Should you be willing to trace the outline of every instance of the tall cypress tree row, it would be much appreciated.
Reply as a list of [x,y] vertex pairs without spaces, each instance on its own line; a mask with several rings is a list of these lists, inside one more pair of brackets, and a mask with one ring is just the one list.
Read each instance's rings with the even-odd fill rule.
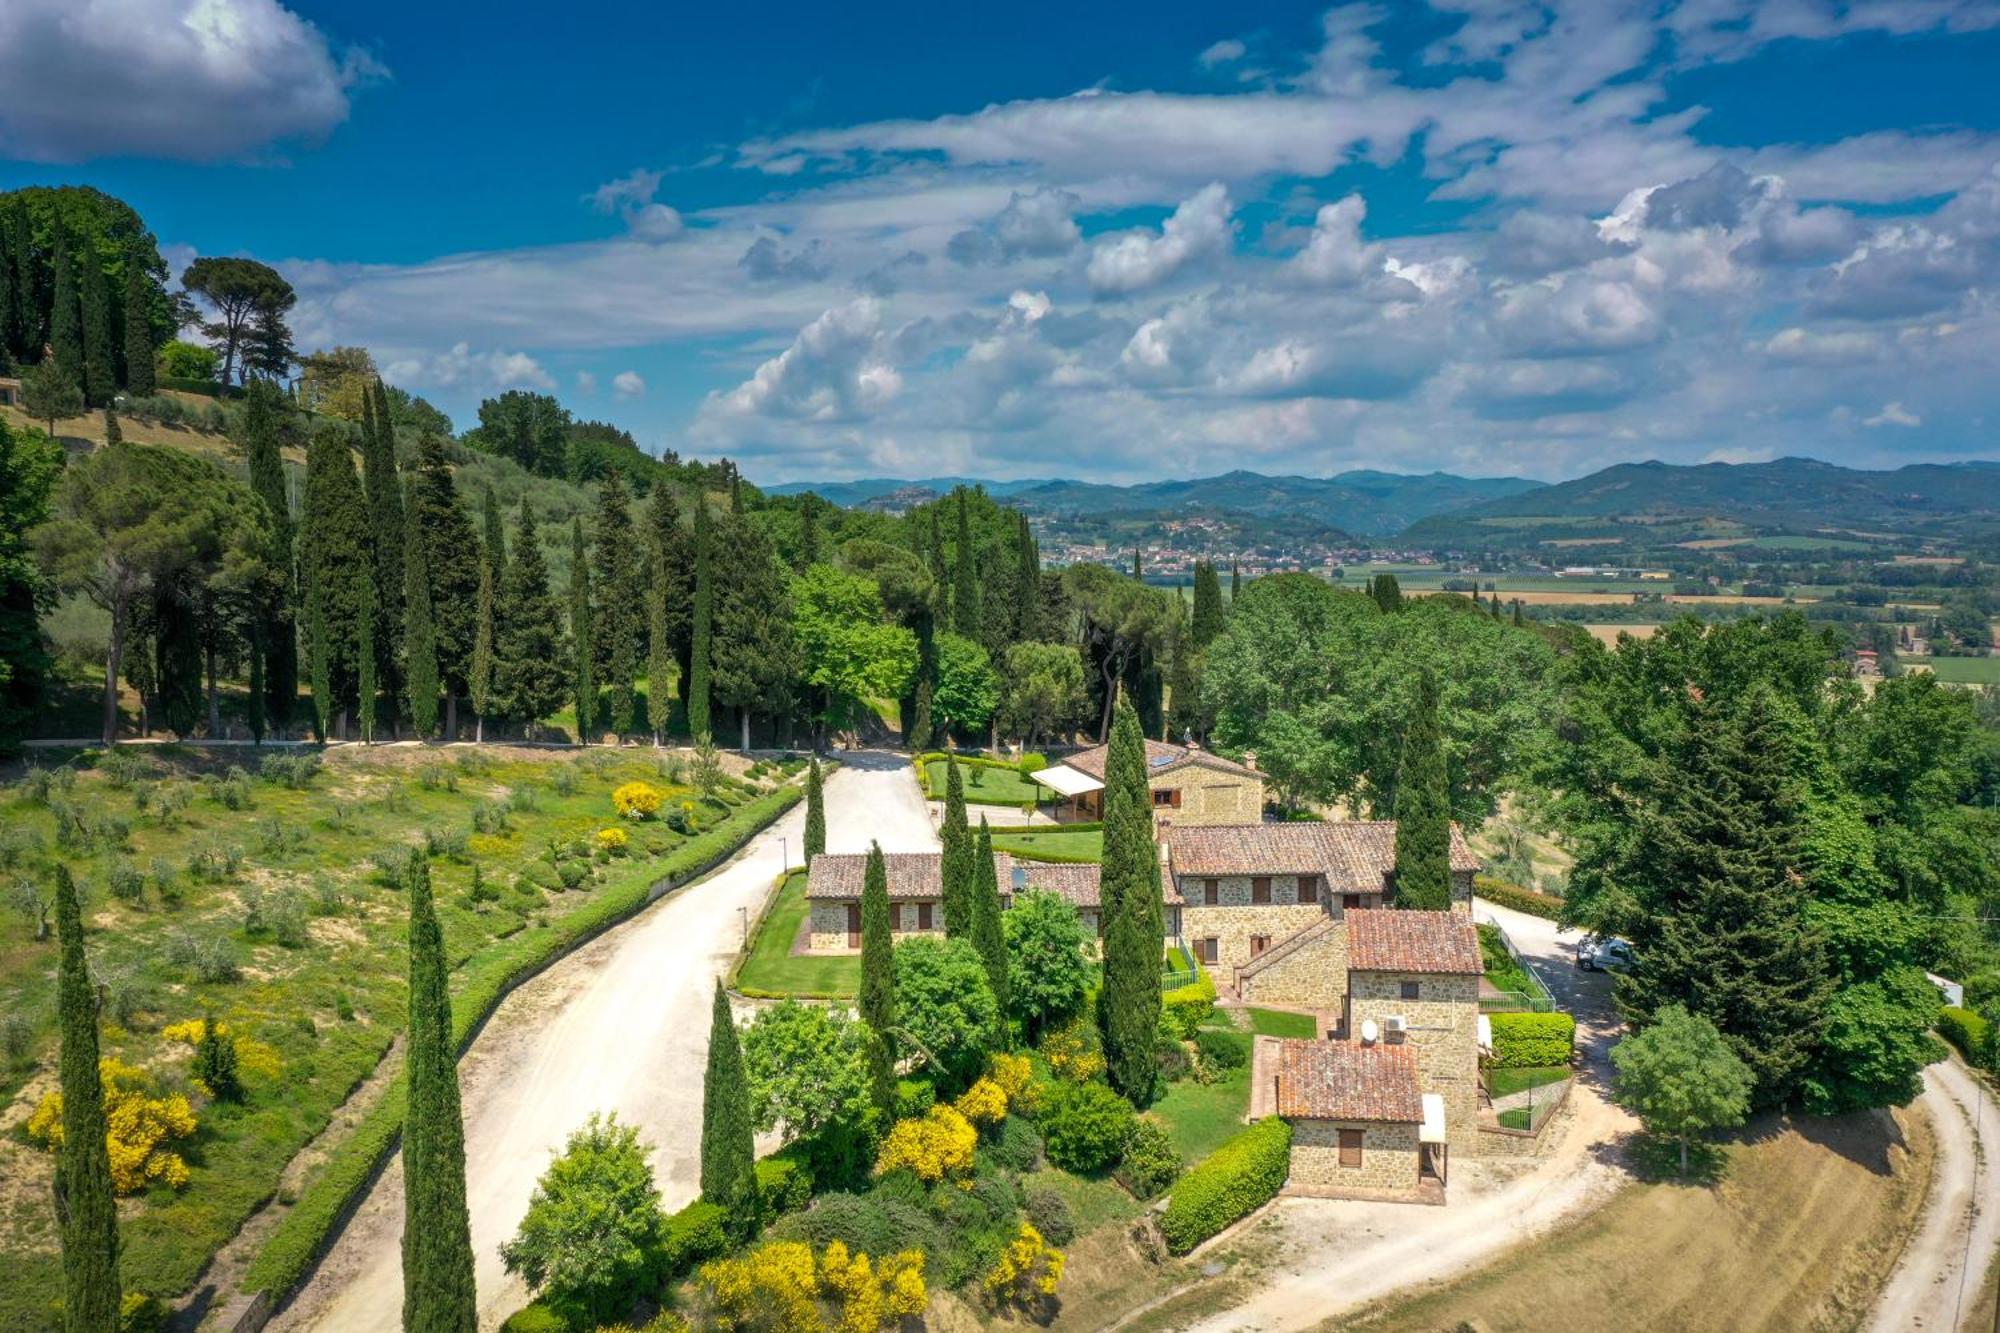
[[1214,565],[1206,560],[1197,562],[1195,573],[1190,627],[1195,648],[1205,649],[1223,632],[1224,616],[1220,583]]
[[358,701],[360,668],[358,653],[363,635],[362,617],[374,615],[372,538],[365,496],[355,472],[349,443],[340,429],[328,425],[315,433],[309,446],[299,557],[302,569],[308,570],[320,600],[322,637],[317,641],[315,671],[324,670],[330,691],[327,712],[345,714]]
[[822,770],[816,756],[810,760],[806,785],[806,812],[804,836],[804,854],[808,868],[813,858],[824,853],[826,848],[826,830]]
[[956,492],[956,544],[953,571],[953,629],[962,636],[979,642],[981,625],[980,586],[970,520],[968,490],[961,486]]
[[376,664],[380,681],[391,694],[402,694],[397,664],[405,651],[403,613],[406,585],[404,570],[406,555],[404,491],[397,472],[393,431],[387,420],[386,400],[378,400],[379,380],[363,395],[364,419],[362,436],[363,484],[373,542],[373,574],[377,608],[375,623]]
[[941,904],[944,916],[944,929],[948,937],[970,937],[973,923],[971,898],[976,872],[976,847],[967,819],[961,774],[954,753],[947,756],[946,798],[940,829],[942,847],[941,868]]
[[597,692],[594,668],[590,574],[586,554],[583,530],[580,515],[572,519],[572,549],[570,579],[570,629],[573,652],[574,696],[578,744],[592,744]]
[[1438,690],[1434,677],[1427,668],[1419,674],[1415,699],[1407,721],[1394,798],[1395,832],[1395,905],[1432,911],[1451,906],[1449,786],[1438,721]]
[[296,705],[299,682],[298,639],[299,582],[294,557],[295,527],[291,516],[287,483],[280,451],[287,408],[278,387],[260,378],[246,388],[236,420],[237,442],[248,463],[251,488],[262,501],[268,517],[271,536],[269,563],[275,574],[276,594],[260,611],[258,631],[263,657],[264,708],[270,724],[282,733],[289,727]]
[[[430,739],[435,732],[438,715],[438,679],[434,623],[421,527],[412,523],[404,525],[406,546],[403,564],[404,628],[406,707],[418,739]],[[486,636],[487,667],[490,675],[491,637],[491,587],[482,567],[482,629]]]
[[548,573],[528,499],[524,496],[499,612],[496,691],[506,712],[530,728],[561,708],[571,683],[565,679],[560,606],[549,587]]
[[131,247],[125,255],[123,302],[125,385],[132,395],[141,397],[153,395],[156,387],[155,350],[151,320],[152,291],[138,247]]
[[982,958],[997,1006],[1003,1033],[1009,1004],[1008,955],[1003,926],[999,884],[989,824],[983,814],[976,844],[976,863],[971,900],[972,929],[969,938]]
[[872,842],[865,868],[862,902],[862,951],[858,1001],[858,1013],[872,1034],[869,1053],[873,1102],[885,1125],[894,1118],[896,1103],[896,1044],[895,1040],[896,1002],[893,977],[893,928],[887,888],[885,859],[878,844]]
[[405,1182],[403,1243],[403,1326],[407,1333],[475,1333],[476,1298],[466,1196],[463,1127],[443,936],[435,914],[427,857],[420,851],[411,855],[405,880],[410,904],[406,1106],[403,1142]]
[[693,595],[691,653],[687,699],[687,715],[691,733],[697,738],[711,736],[710,693],[713,607],[712,534],[705,498],[697,493],[694,522],[695,571]]
[[[457,739],[457,700],[467,693],[475,637],[480,555],[473,522],[455,488],[443,438],[427,432],[418,443],[414,508],[404,519],[423,528],[439,673],[445,691],[445,738]],[[505,589],[501,573],[495,569],[495,589]]]
[[748,1084],[739,1037],[731,1015],[728,999],[719,979],[715,983],[704,1090],[700,1176],[701,1198],[729,1210],[731,1225],[746,1228],[753,1223],[756,1197],[753,1130]]
[[84,246],[76,257],[79,302],[81,310],[84,358],[82,382],[87,401],[95,407],[110,403],[117,390],[116,329],[111,290],[99,256],[94,247]]
[[610,471],[601,485],[592,538],[594,546],[594,601],[591,646],[595,674],[610,687],[608,726],[622,737],[638,729],[640,720],[636,710],[636,681],[646,629],[644,591],[637,579],[639,544],[635,541],[629,498],[620,473]]
[[1106,763],[1102,868],[1100,876],[1103,921],[1103,986],[1099,995],[1097,1016],[1110,1084],[1137,1106],[1146,1106],[1153,1097],[1158,1073],[1156,1043],[1161,1004],[1159,983],[1163,936],[1155,927],[1161,913],[1159,871],[1141,730],[1136,712],[1123,696],[1116,704]]
[[85,353],[82,312],[77,280],[77,268],[66,231],[59,223],[55,231],[52,261],[53,276],[49,328],[49,345],[56,366],[80,387],[85,383]]
[[89,974],[77,888],[68,867],[59,861],[55,868],[55,914],[60,951],[58,969],[58,1006],[61,1031],[59,1086],[62,1097],[62,1144],[57,1158],[55,1186],[65,1285],[62,1327],[65,1333],[117,1333],[120,1323],[119,1245],[116,1208],[108,1158],[107,1131],[99,1062],[97,991]]

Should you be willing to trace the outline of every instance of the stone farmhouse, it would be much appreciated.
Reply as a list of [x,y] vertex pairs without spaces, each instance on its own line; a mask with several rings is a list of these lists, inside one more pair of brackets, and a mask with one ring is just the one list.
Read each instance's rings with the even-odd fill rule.
[[[1145,747],[1156,829],[1189,825],[1253,824],[1263,817],[1264,779],[1251,762],[1239,763],[1192,745],[1182,746],[1147,740]],[[1064,799],[1057,818],[1068,821],[1100,821],[1108,746],[1096,746],[1029,776]]]

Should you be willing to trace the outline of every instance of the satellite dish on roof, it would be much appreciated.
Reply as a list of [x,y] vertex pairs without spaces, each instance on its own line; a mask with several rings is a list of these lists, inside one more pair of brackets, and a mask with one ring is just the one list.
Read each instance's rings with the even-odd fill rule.
[[1379,1029],[1375,1019],[1363,1019],[1359,1029],[1361,1041],[1364,1046],[1372,1046],[1379,1040]]

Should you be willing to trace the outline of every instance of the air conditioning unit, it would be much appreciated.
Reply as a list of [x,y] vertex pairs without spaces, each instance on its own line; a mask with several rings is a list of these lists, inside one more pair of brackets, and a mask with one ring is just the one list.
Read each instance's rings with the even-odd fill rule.
[[1404,1038],[1408,1031],[1408,1018],[1403,1015],[1386,1015],[1381,1022],[1386,1037],[1392,1041],[1398,1041]]

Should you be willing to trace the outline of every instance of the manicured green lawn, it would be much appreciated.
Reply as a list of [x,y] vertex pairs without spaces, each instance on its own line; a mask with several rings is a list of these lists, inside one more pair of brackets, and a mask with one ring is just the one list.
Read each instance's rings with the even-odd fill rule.
[[1315,1016],[1250,1007],[1249,1013],[1253,1030],[1256,1034],[1284,1038],[1312,1039],[1319,1036]]
[[1557,1083],[1571,1076],[1573,1070],[1565,1066],[1526,1068],[1498,1068],[1488,1071],[1489,1093],[1497,1098],[1529,1089]]
[[[1049,795],[1048,790],[1020,775],[1017,770],[962,763],[960,772],[967,803],[1019,806],[1026,802],[1037,801]],[[946,765],[944,761],[933,761],[928,768],[929,789],[941,799],[946,785]]]
[[808,909],[805,897],[806,872],[797,870],[787,880],[756,932],[737,978],[738,988],[748,992],[851,996],[858,991],[860,964],[859,955],[819,956],[794,956],[789,951]]
[[1499,927],[1482,923],[1478,928],[1485,976],[1498,990],[1512,994],[1523,994],[1533,997],[1546,997],[1546,991],[1535,978],[1513,959],[1501,941]]
[[1048,1189],[1062,1197],[1070,1206],[1079,1236],[1109,1223],[1124,1222],[1139,1215],[1146,1205],[1136,1200],[1110,1177],[1082,1177],[1057,1168],[1046,1166],[1040,1170],[1022,1175],[1019,1180],[1024,1190]]
[[1242,1127],[1249,1100],[1250,1072],[1247,1065],[1206,1086],[1190,1078],[1168,1085],[1163,1095],[1148,1110],[1166,1123],[1172,1141],[1186,1163],[1191,1164],[1206,1157]]
[[1102,855],[1102,831],[1093,829],[1081,830],[1039,827],[1034,829],[1017,829],[995,830],[993,834],[993,849],[1027,857],[1074,862],[1100,860]]
[[1912,656],[1900,659],[1904,668],[1928,667],[1940,682],[1950,683],[1989,685],[2000,684],[2000,657],[1952,657],[1948,656],[1916,657]]

